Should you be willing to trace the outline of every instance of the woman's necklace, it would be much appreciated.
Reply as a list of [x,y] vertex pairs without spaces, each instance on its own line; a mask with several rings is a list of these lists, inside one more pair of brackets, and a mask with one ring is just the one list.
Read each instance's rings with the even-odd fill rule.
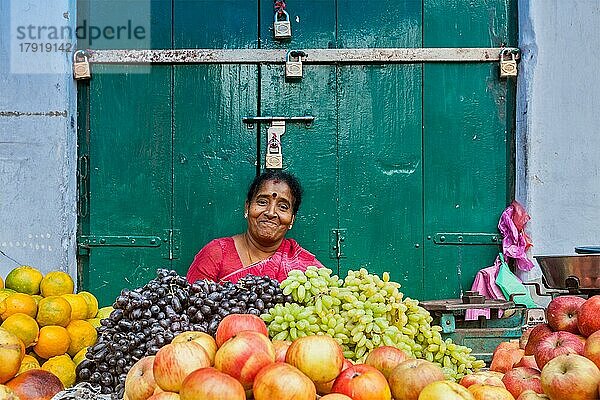
[[250,252],[250,244],[246,233],[244,233],[244,237],[246,246],[246,252],[251,265],[255,263]]

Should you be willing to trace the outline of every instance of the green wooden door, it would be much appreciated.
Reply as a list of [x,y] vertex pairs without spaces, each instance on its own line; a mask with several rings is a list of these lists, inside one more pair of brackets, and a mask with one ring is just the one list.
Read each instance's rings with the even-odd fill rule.
[[[83,286],[101,297],[101,303],[109,304],[121,288],[137,286],[153,276],[155,267],[169,266],[184,275],[196,252],[212,238],[235,234],[245,228],[242,216],[246,188],[253,176],[264,169],[266,124],[248,130],[241,120],[245,116],[315,116],[312,126],[288,123],[282,140],[284,168],[299,176],[306,192],[297,222],[290,234],[327,266],[344,274],[347,270],[365,267],[376,274],[389,270],[408,295],[423,299],[455,297],[470,284],[476,271],[492,262],[498,247],[491,239],[499,216],[511,196],[514,81],[499,81],[496,63],[345,65],[305,65],[301,81],[285,81],[281,64],[256,64],[153,65],[149,74],[127,74],[137,66],[95,67],[91,82],[80,86],[81,199],[89,199],[80,218],[79,242],[110,238],[116,245],[81,246],[80,273]],[[153,3],[159,33],[155,48],[280,49],[402,47],[492,47],[515,44],[515,0],[500,0],[472,3],[423,0],[360,2],[352,0],[288,2],[293,32],[291,43],[272,40],[272,1],[226,2],[173,0],[172,4]],[[122,243],[129,234],[141,238],[144,248]],[[339,256],[332,248],[338,231],[343,235]],[[153,237],[163,241],[160,246],[150,245]],[[112,74],[100,74],[102,68],[113,68]]]

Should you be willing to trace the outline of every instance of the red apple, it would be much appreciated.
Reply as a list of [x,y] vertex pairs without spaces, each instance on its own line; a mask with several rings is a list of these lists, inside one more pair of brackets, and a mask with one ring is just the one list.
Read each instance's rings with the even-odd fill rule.
[[275,351],[275,361],[280,362],[285,362],[285,359],[287,351],[292,342],[291,341],[283,340],[274,340],[272,341]]
[[341,372],[334,382],[332,389],[332,393],[339,393],[344,394],[350,397],[354,400],[391,400],[391,391],[385,376],[378,370],[370,365],[362,364],[356,364]]
[[534,350],[537,346],[538,342],[546,336],[553,332],[549,325],[545,324],[540,324],[533,327],[531,331],[526,345],[524,351],[525,349],[525,355],[534,355]]
[[194,400],[198,399],[207,400],[246,400],[245,390],[241,384],[236,379],[213,368],[202,368],[194,371],[187,376],[183,382],[179,393],[181,400]]
[[442,381],[446,379],[441,368],[435,364],[421,359],[409,359],[399,364],[391,373],[388,379],[392,394],[395,400],[417,400],[422,389],[429,384],[436,381]]
[[219,347],[229,339],[241,331],[255,331],[263,334],[268,337],[268,331],[265,322],[257,316],[250,314],[230,314],[223,318],[219,324],[215,335],[217,347]]
[[210,359],[212,366],[214,363],[214,359],[217,348],[216,342],[214,338],[208,334],[203,332],[197,331],[187,331],[179,334],[174,337],[171,343],[185,342],[190,341],[194,341],[201,345],[207,353]]
[[590,336],[593,333],[600,330],[600,295],[595,295],[586,300],[581,306],[579,310],[578,317],[578,327],[581,334],[586,337]]
[[479,371],[462,377],[459,383],[463,386],[467,388],[474,384],[480,384],[492,386],[496,386],[504,388],[505,386],[502,380],[504,373],[497,372],[493,371]]
[[600,330],[591,334],[586,340],[584,347],[583,355],[592,361],[600,368]]
[[535,360],[535,356],[531,355],[527,356],[528,355],[521,357],[521,360],[513,367],[524,367],[533,368],[539,370],[540,370]]
[[520,348],[519,342],[516,340],[509,340],[511,341],[507,341],[499,343],[495,349],[492,355],[493,357],[498,351],[511,350],[515,350]]
[[510,370],[521,360],[524,355],[524,350],[518,348],[518,343],[516,343],[516,348],[502,349],[497,349],[494,354],[490,366],[490,370],[504,373]]
[[598,386],[600,382],[600,371],[596,365],[591,361],[584,357],[576,354],[564,354],[558,356],[547,363],[543,369],[541,375],[541,382],[544,393],[548,395],[551,400],[596,400],[598,397]]
[[199,344],[192,341],[187,342],[166,344],[156,354],[153,365],[153,372],[156,383],[165,391],[178,392],[185,377],[194,370],[210,366],[210,359],[203,347]]
[[[316,383],[315,386],[318,394],[323,395],[329,394],[331,391],[335,379],[325,383]],[[352,366],[352,362],[347,359],[344,359],[342,370],[343,371]]]
[[343,394],[337,393],[332,393],[321,397],[320,400],[353,400],[353,399]]
[[540,372],[536,369],[524,367],[517,367],[507,372],[504,376],[502,380],[507,390],[516,398],[525,390],[533,390],[538,393],[543,393],[541,383]]
[[367,357],[364,364],[370,365],[378,369],[387,379],[394,368],[402,362],[410,358],[404,351],[391,346],[382,346],[372,350]]
[[540,340],[534,352],[535,359],[538,366],[543,369],[547,362],[559,355],[566,354],[583,354],[584,345],[585,339],[572,333],[559,331],[560,332],[554,332]]
[[330,337],[325,335],[311,335],[296,339],[289,348],[286,355],[286,362],[297,368],[305,374],[315,383],[324,383],[336,378],[342,370],[344,358],[343,351],[337,341]]
[[424,387],[417,400],[475,400],[475,398],[469,390],[456,383],[448,381],[435,381]]
[[548,395],[536,393],[535,391],[531,390],[527,390],[521,393],[521,395],[515,400],[545,400],[549,399]]
[[154,379],[153,372],[153,365],[155,356],[146,356],[136,362],[127,373],[125,381],[125,394],[129,400],[145,400],[152,396],[157,385]]
[[261,333],[254,331],[241,331],[222,345],[218,350],[215,356],[215,366],[218,370],[231,376],[239,381],[245,389],[251,389],[257,373],[264,367],[275,362],[275,351],[273,345],[267,337]]
[[513,395],[506,389],[502,387],[494,386],[490,385],[474,384],[476,385],[471,385],[468,389],[476,400],[514,400]]
[[275,400],[282,399],[305,400],[315,400],[316,396],[316,390],[312,381],[298,369],[286,363],[276,362],[265,367],[258,373],[254,381],[253,388],[253,394],[254,400]]
[[581,306],[586,300],[578,296],[566,295],[555,297],[548,305],[546,313],[549,327],[555,331],[567,331],[575,334],[579,334],[578,323],[578,313]]

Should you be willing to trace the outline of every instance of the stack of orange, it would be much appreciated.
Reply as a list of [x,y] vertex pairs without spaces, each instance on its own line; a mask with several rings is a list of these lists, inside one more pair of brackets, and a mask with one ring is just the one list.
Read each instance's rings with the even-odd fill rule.
[[[98,305],[97,299],[89,292],[74,293],[74,283],[70,275],[62,271],[51,271],[44,276],[39,270],[29,266],[21,266],[11,270],[4,280],[0,277],[0,310],[1,329],[5,334],[19,339],[24,349],[23,355],[20,359],[16,375],[31,369],[40,368],[56,375],[66,388],[74,385],[76,376],[75,369],[77,364],[83,360],[87,347],[96,344],[97,334],[95,327]],[[2,366],[0,366],[0,384],[4,378],[12,378],[8,372],[2,378]],[[2,351],[2,343],[0,343],[0,354]]]

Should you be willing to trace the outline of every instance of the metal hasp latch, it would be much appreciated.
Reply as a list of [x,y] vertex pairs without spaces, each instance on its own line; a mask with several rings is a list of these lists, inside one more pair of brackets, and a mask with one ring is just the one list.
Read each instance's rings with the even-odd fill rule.
[[346,256],[343,251],[343,244],[346,238],[347,232],[347,228],[341,228],[337,229],[330,229],[330,258],[334,259],[338,259],[345,258]]
[[151,235],[147,236],[137,235],[82,235],[78,237],[78,255],[89,255],[91,248],[106,248],[110,247],[115,248],[160,248],[162,257],[169,260],[178,259],[180,251],[180,229],[164,229],[161,235]]
[[283,169],[283,158],[281,138],[285,132],[286,127],[286,123],[300,122],[305,124],[308,127],[314,120],[314,116],[305,116],[303,117],[244,117],[242,122],[246,123],[248,128],[252,129],[255,124],[266,123],[270,124],[267,130],[267,140],[265,160],[265,168],[270,169]]

